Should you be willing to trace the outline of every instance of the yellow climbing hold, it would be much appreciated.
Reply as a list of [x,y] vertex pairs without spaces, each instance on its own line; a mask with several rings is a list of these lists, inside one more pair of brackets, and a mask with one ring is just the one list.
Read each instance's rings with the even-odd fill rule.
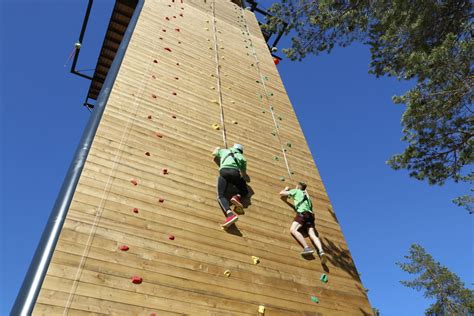
[[213,124],[212,127],[213,129],[217,130],[221,129],[220,128],[219,124],[215,123],[217,124]]
[[235,101],[233,100],[230,102],[233,104],[235,104]]
[[258,313],[261,315],[264,315],[265,311],[265,307],[264,305],[260,305],[258,309]]
[[219,104],[218,100],[214,99],[210,100],[212,103]]
[[226,277],[230,277],[231,273],[231,271],[230,270],[226,270],[224,273],[224,274]]
[[255,256],[252,256],[253,263],[256,265],[256,264],[260,263],[260,258]]
[[233,125],[234,124],[238,124],[238,122],[234,120],[232,120]]

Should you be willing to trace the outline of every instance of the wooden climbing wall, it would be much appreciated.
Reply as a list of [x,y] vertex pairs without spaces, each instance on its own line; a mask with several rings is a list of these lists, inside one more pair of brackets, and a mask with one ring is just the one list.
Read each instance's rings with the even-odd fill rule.
[[[34,310],[35,315],[69,314],[156,315],[257,315],[260,304],[265,306],[265,315],[370,315],[371,308],[297,119],[253,13],[225,0],[199,0],[155,0],[145,2],[109,99]],[[235,142],[243,144],[249,167],[251,202],[233,229],[226,232],[219,228],[224,218],[216,200],[215,186],[218,172],[211,156],[213,148],[224,145],[223,130],[230,146]],[[305,180],[314,203],[318,229],[330,260],[324,268],[318,258],[306,260],[299,256],[301,248],[288,232],[294,211],[279,198],[278,192],[286,185],[294,186],[298,180]],[[330,278],[327,283],[319,281],[323,272]],[[143,279],[141,284],[132,283],[133,276]],[[253,264],[252,255],[260,258],[260,264]],[[311,297],[318,297],[319,303],[312,302]],[[226,270],[231,272],[230,278],[224,275]]]

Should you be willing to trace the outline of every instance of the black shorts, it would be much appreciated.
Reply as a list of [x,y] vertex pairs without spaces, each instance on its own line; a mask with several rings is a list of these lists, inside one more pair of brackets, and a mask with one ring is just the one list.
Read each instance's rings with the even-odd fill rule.
[[304,213],[299,213],[295,216],[294,221],[299,223],[302,227],[307,228],[305,229],[312,227],[314,228],[315,221],[313,213],[309,212],[302,212]]

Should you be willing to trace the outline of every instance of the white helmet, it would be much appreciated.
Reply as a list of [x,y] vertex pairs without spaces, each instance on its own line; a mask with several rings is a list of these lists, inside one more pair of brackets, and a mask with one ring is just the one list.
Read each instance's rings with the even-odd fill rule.
[[243,152],[243,146],[240,144],[234,144],[233,148],[239,150],[242,154]]

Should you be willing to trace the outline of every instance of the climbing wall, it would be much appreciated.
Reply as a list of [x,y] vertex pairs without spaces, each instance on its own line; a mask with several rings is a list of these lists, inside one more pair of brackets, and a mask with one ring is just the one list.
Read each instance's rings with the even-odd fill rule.
[[[304,315],[370,315],[371,308],[301,129],[253,13],[225,0],[155,0],[145,2],[105,110],[34,310],[35,315],[69,314],[160,315]],[[215,189],[218,172],[210,152],[216,147],[231,146],[235,141],[244,145],[252,194],[250,203],[235,226],[225,232],[220,227],[224,217],[217,203]],[[327,265],[322,266],[319,258],[301,258],[301,247],[290,235],[289,228],[295,212],[277,194],[284,186],[293,186],[300,180],[306,181],[314,204],[318,230],[329,258]]]

